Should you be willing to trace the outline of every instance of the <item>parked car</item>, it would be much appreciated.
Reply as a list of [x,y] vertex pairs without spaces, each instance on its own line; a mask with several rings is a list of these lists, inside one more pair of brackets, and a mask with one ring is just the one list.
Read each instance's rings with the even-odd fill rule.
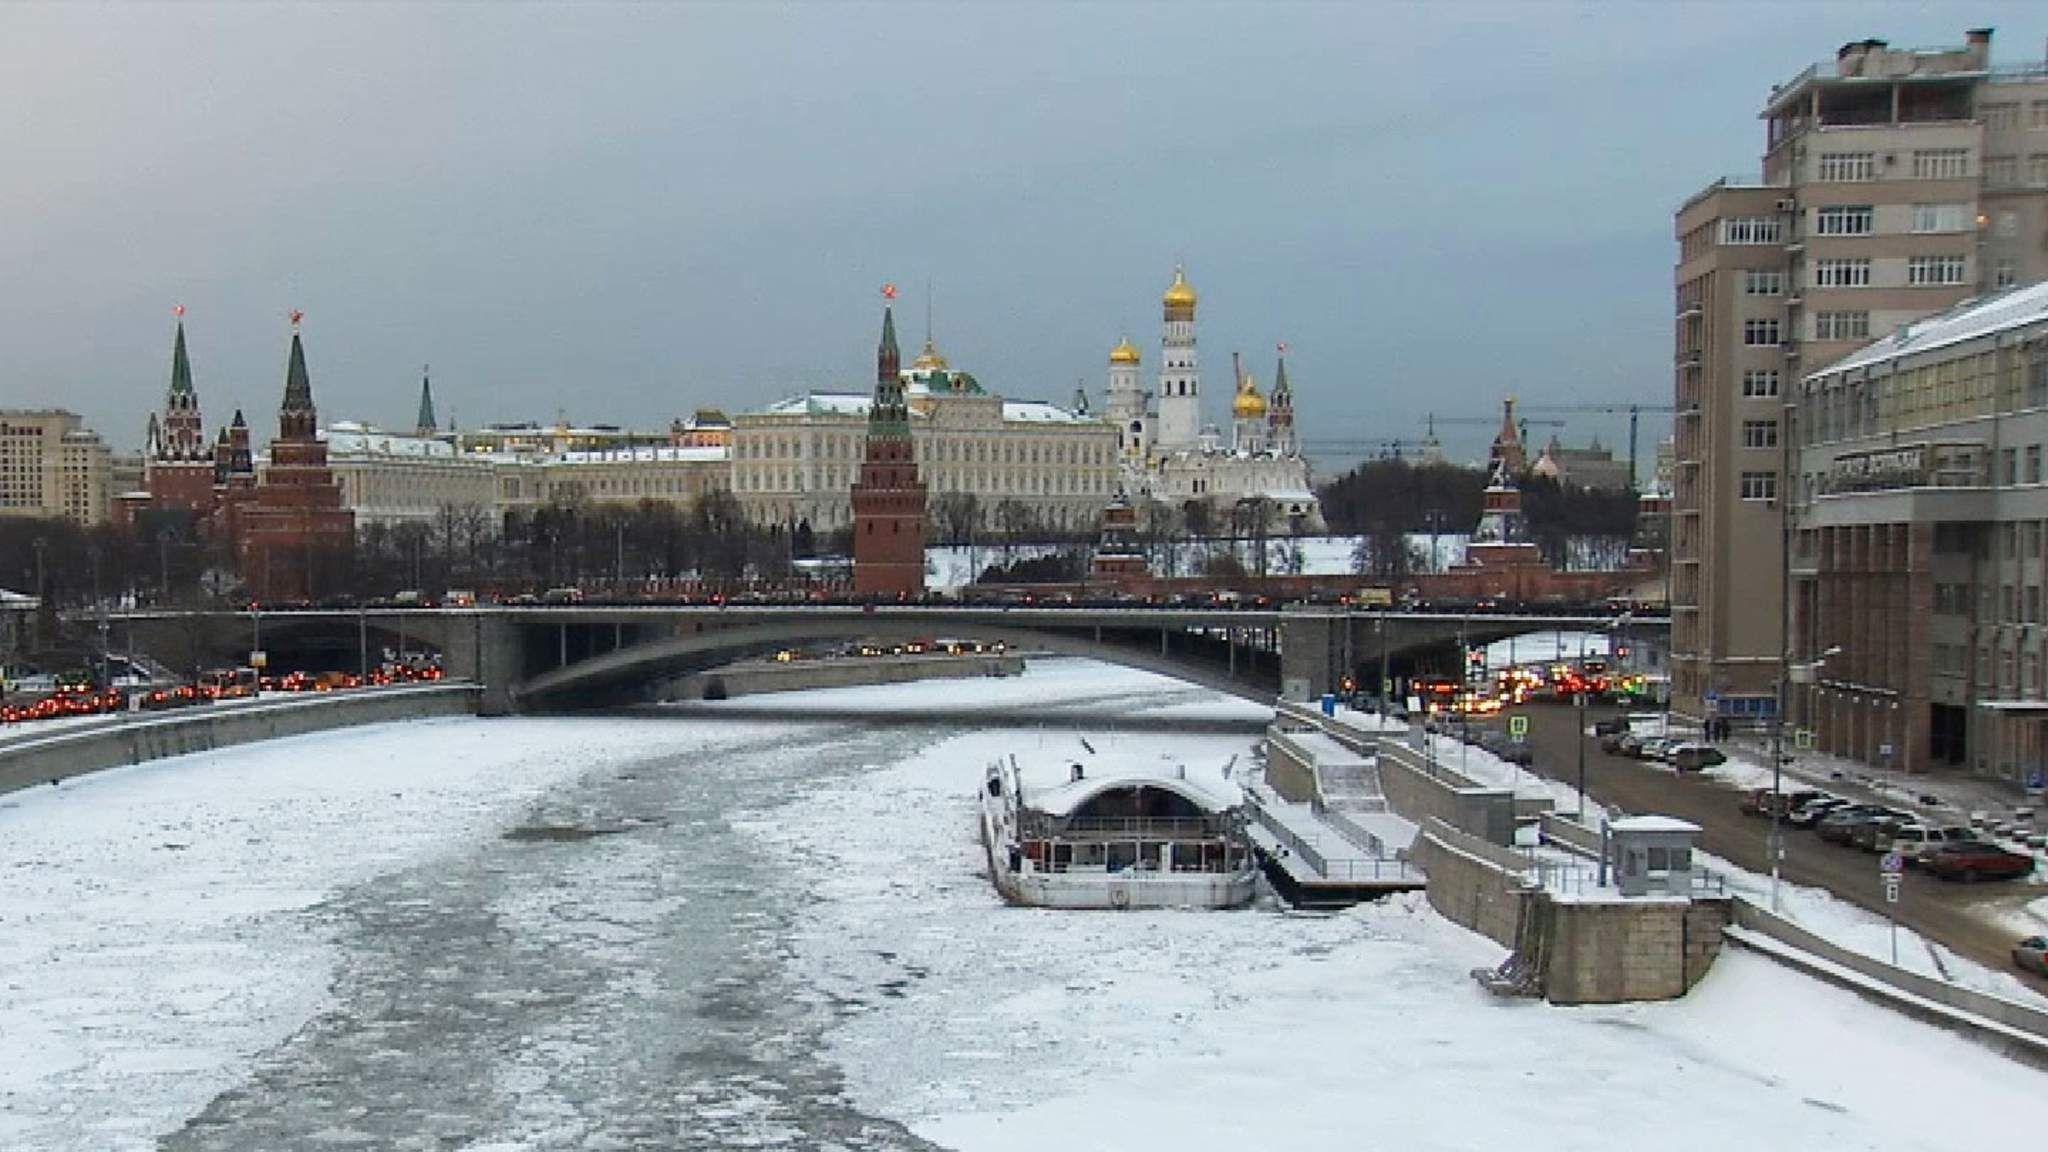
[[1862,851],[1877,853],[1886,851],[1902,828],[1918,823],[1917,819],[1907,814],[1894,812],[1884,814],[1856,824],[1850,832],[1849,845]]
[[2017,879],[2031,874],[2035,864],[2032,856],[2013,852],[1985,842],[1960,842],[1946,845],[1928,854],[1922,862],[1927,871],[1940,878],[1970,882],[1980,879]]
[[1796,828],[1813,828],[1826,816],[1833,812],[1851,806],[1852,802],[1839,797],[1824,795],[1806,802],[1793,809],[1787,818],[1787,822]]
[[1891,850],[1901,855],[1910,866],[1918,866],[1926,855],[1948,844],[1974,841],[1979,838],[1974,830],[1963,826],[1934,827],[1916,823],[1902,826],[1894,834]]
[[1643,740],[1638,755],[1645,759],[1661,761],[1669,760],[1669,750],[1679,742],[1667,737],[1654,737]]
[[1626,732],[1605,734],[1599,737],[1599,747],[1602,752],[1616,755],[1623,754],[1623,743],[1632,739]]
[[1714,746],[1695,742],[1685,742],[1671,745],[1663,758],[1667,760],[1680,772],[1700,771],[1726,762],[1727,756]]
[[2048,977],[2048,936],[2037,936],[2026,938],[2016,942],[2012,949],[2013,962],[2018,967]]
[[1875,820],[1890,818],[1893,814],[1881,806],[1866,804],[1853,804],[1836,810],[1823,817],[1814,827],[1822,839],[1841,844],[1849,844],[1858,825]]
[[1600,737],[1619,736],[1629,730],[1629,721],[1627,717],[1620,715],[1596,721],[1592,728],[1593,736]]
[[[1771,815],[1774,790],[1768,786],[1747,791],[1739,803],[1739,810],[1746,815],[1765,817]],[[1824,798],[1824,794],[1810,789],[1778,790],[1778,810],[1788,818],[1801,807],[1812,801]]]

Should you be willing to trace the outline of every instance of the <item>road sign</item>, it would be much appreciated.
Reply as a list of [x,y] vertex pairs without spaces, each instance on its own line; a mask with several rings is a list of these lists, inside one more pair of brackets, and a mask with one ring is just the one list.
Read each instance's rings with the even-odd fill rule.
[[1895,874],[1888,874],[1884,886],[1885,901],[1889,904],[1897,904],[1900,898],[1901,884],[1899,877]]
[[248,666],[260,670],[267,668],[267,652],[259,649],[249,651]]
[[1810,750],[1814,745],[1814,732],[1808,728],[1800,728],[1795,731],[1795,747],[1800,750]]
[[2044,772],[2042,768],[2036,767],[2029,772],[2025,784],[2026,789],[2031,793],[2039,793],[2048,788],[2048,772]]
[[1900,853],[1893,851],[1885,854],[1881,861],[1881,871],[1888,876],[1895,876],[1903,870],[1904,864],[1903,858]]
[[1527,715],[1514,715],[1509,718],[1508,725],[1509,734],[1518,741],[1526,737],[1528,732],[1529,722]]
[[1715,691],[1709,690],[1703,694],[1703,702],[1711,706],[1717,704],[1720,699],[1719,693]]

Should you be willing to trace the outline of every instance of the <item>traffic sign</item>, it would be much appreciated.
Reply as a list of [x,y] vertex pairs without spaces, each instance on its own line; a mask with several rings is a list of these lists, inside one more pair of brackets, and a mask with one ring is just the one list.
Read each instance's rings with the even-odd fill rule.
[[1717,704],[1721,698],[1717,691],[1709,690],[1703,694],[1703,700],[1706,704],[1711,705]]
[[1899,878],[1896,874],[1888,874],[1884,886],[1885,901],[1889,904],[1895,904],[1899,902],[1901,889],[1901,884]]
[[1889,876],[1895,876],[1903,870],[1904,864],[1903,858],[1900,853],[1893,851],[1885,854],[1881,861],[1881,871]]
[[1514,715],[1509,718],[1508,727],[1510,735],[1518,740],[1525,738],[1528,732],[1529,722],[1527,715]]
[[2048,787],[2048,772],[2044,772],[2041,768],[2037,767],[2029,771],[2025,784],[2026,789],[2031,792],[2040,792]]
[[1814,734],[1811,729],[1802,727],[1795,731],[1795,747],[1800,750],[1810,750],[1814,745]]

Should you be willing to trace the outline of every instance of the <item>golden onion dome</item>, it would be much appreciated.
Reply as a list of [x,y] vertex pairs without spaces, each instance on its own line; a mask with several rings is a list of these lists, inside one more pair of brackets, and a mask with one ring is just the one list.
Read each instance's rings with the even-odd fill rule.
[[1165,292],[1162,299],[1164,305],[1168,307],[1183,307],[1191,309],[1197,304],[1197,295],[1186,279],[1182,268],[1177,265],[1173,282]]
[[1265,416],[1268,409],[1267,401],[1259,392],[1253,379],[1248,373],[1243,379],[1233,401],[1233,413],[1238,418],[1256,418]]
[[1113,365],[1136,365],[1140,363],[1140,352],[1125,336],[1112,351],[1109,356],[1109,362]]
[[928,337],[921,351],[912,364],[913,370],[921,371],[942,370],[948,368],[948,363],[936,348],[934,341]]

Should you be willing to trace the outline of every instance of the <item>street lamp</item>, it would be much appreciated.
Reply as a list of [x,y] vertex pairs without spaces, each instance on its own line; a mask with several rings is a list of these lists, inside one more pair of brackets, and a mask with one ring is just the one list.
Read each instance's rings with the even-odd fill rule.
[[1811,662],[1795,665],[1788,661],[1779,686],[1778,714],[1774,719],[1771,747],[1772,773],[1771,827],[1768,847],[1771,881],[1771,905],[1774,912],[1780,908],[1781,863],[1784,849],[1782,832],[1783,806],[1782,769],[1786,759],[1783,747],[1784,714],[1789,694],[1789,681],[1810,683],[1829,658],[1843,651],[1839,644],[1825,650]]

